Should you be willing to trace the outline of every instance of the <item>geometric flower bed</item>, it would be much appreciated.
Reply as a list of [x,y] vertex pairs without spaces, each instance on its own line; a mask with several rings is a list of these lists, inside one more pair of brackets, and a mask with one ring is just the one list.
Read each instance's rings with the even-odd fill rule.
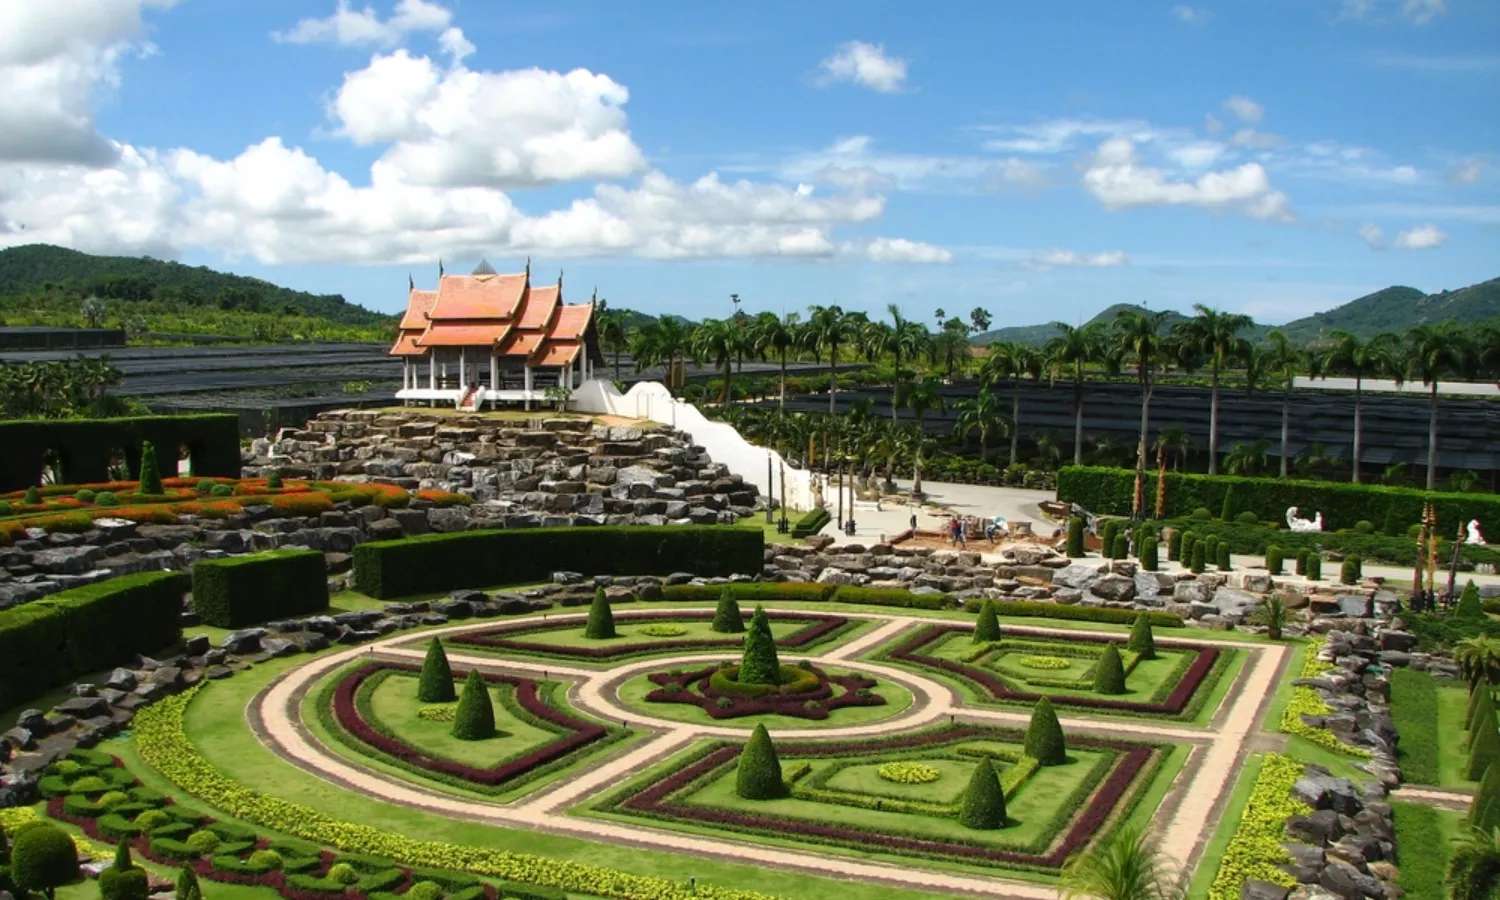
[[[972,688],[980,701],[1031,704],[1045,695],[1057,706],[1111,712],[1186,717],[1194,715],[1227,665],[1230,656],[1214,646],[1187,644],[1158,645],[1147,693],[1136,700],[1093,693],[1093,666],[1105,646],[1113,642],[1120,651],[1128,677],[1142,664],[1136,654],[1126,649],[1123,639],[1091,635],[1052,633],[1043,637],[1005,636],[999,641],[977,645],[969,644],[972,626],[940,624],[922,627],[881,656],[954,676]],[[1033,664],[1040,659],[1066,661],[1067,669],[1052,663]]]
[[[611,639],[572,643],[566,642],[582,633],[579,625],[543,622],[491,627],[462,632],[447,638],[449,644],[461,647],[572,660],[619,660],[633,656],[688,651],[740,648],[743,642],[742,634],[718,635],[700,626],[713,620],[713,612],[682,611],[671,615],[627,614],[613,617],[616,627],[629,634],[629,626],[641,626],[632,632],[652,640]],[[798,623],[803,627],[776,636],[776,646],[783,648],[806,648],[826,641],[855,624],[848,618],[836,615],[787,612],[767,615],[773,623]],[[672,623],[695,623],[698,635],[653,637],[652,632]],[[556,637],[552,640],[539,639],[543,634]]]
[[830,711],[847,707],[885,705],[886,699],[870,691],[876,686],[875,680],[855,673],[832,675],[810,664],[781,667],[790,674],[779,684],[756,696],[746,695],[744,686],[725,683],[737,669],[731,664],[720,663],[691,671],[656,672],[647,676],[657,687],[645,696],[646,701],[656,703],[683,703],[696,705],[715,720],[762,714],[778,714],[813,720],[827,719]]
[[[781,799],[748,801],[739,798],[733,785],[742,744],[715,742],[672,760],[591,808],[597,812],[649,819],[691,831],[726,830],[741,834],[903,856],[1057,872],[1069,857],[1098,836],[1106,823],[1146,787],[1168,748],[1134,741],[1068,736],[1068,763],[1045,767],[1021,753],[1021,732],[971,725],[951,725],[925,731],[879,738],[807,743],[779,742],[777,748],[790,795]],[[1007,826],[992,830],[969,829],[956,820],[965,785],[976,764],[985,757],[996,765],[1006,797]],[[880,776],[883,766],[889,772],[924,768],[921,778],[904,782]],[[916,765],[891,770],[892,761]]]
[[[317,707],[328,730],[360,752],[374,754],[409,771],[452,785],[491,793],[509,789],[548,770],[574,762],[585,747],[591,752],[628,734],[622,729],[612,729],[558,709],[546,701],[559,684],[515,676],[481,673],[504,714],[497,716],[500,734],[484,741],[459,741],[448,735],[451,705],[423,706],[414,701],[417,667],[390,662],[368,662],[342,671],[319,698]],[[400,720],[392,712],[408,713]],[[455,670],[455,679],[467,672]]]

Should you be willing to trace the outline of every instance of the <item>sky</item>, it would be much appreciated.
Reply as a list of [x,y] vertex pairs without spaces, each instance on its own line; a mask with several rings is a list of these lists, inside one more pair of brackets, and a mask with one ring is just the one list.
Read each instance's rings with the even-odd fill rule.
[[404,307],[408,273],[420,287],[486,258],[502,273],[532,263],[534,280],[563,279],[566,298],[697,317],[729,315],[735,293],[748,311],[796,311],[820,302],[882,314],[894,302],[912,319],[985,307],[998,325],[1083,321],[1111,302],[1184,310],[1199,302],[1276,324],[1397,283],[1437,292],[1500,276],[1500,9],[1493,0],[1278,0],[1178,3],[503,3],[486,0],[0,0],[0,247],[45,241],[97,253],[155,256],[226,269],[392,311]]

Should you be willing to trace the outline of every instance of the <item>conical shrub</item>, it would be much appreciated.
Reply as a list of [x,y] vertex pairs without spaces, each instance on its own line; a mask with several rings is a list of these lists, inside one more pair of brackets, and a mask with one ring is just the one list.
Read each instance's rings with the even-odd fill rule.
[[742,613],[727,584],[722,590],[719,598],[711,628],[714,632],[725,633],[741,633],[745,631],[745,627]]
[[1454,614],[1463,618],[1476,620],[1483,619],[1485,615],[1477,586],[1471,579],[1466,585],[1461,593],[1459,601]]
[[1049,699],[1044,696],[1035,704],[1024,740],[1023,747],[1024,754],[1035,759],[1043,766],[1059,765],[1067,762],[1065,738],[1060,722]]
[[1155,572],[1159,569],[1158,540],[1154,537],[1147,537],[1142,542],[1139,558],[1142,569],[1149,572]]
[[1106,646],[1095,667],[1094,688],[1097,693],[1111,695],[1122,694],[1126,692],[1125,676],[1122,660],[1115,645],[1111,643]]
[[985,758],[977,765],[963,796],[959,813],[959,822],[968,828],[989,830],[1003,827],[1007,820],[1005,798],[999,779],[989,759]]
[[1128,649],[1135,651],[1141,659],[1150,660],[1156,658],[1156,654],[1153,633],[1149,618],[1145,613],[1140,613],[1136,618],[1131,631],[1127,645]]
[[764,725],[758,724],[740,755],[737,768],[736,791],[741,798],[756,800],[781,798],[787,793],[777,752]]
[[987,599],[981,604],[972,638],[973,643],[986,643],[996,641],[1001,638],[1001,630],[996,610],[992,601]]
[[1216,548],[1216,565],[1220,571],[1229,571],[1232,567],[1230,548],[1227,542],[1220,542]]
[[1496,727],[1496,717],[1492,711],[1476,720],[1475,729],[1471,734],[1469,756],[1466,772],[1466,777],[1471,780],[1479,780],[1488,768],[1500,758],[1500,733]]
[[1467,822],[1473,827],[1478,828],[1488,834],[1500,825],[1500,765],[1492,764],[1483,774],[1478,790],[1471,804]]
[[493,737],[496,733],[494,711],[488,685],[478,671],[474,669],[467,677],[456,711],[451,734],[461,740],[481,740]]
[[1084,533],[1085,523],[1081,517],[1075,516],[1069,518],[1067,525],[1066,555],[1071,558],[1083,558],[1086,554],[1084,544]]
[[589,611],[585,632],[585,637],[592,639],[608,639],[618,637],[611,608],[602,587],[597,589]]
[[429,644],[419,678],[418,691],[418,701],[426,703],[436,703],[451,702],[456,696],[451,669],[443,646],[439,638],[434,637]]
[[744,649],[737,681],[746,684],[777,684],[780,680],[780,664],[768,620],[762,607],[757,606],[744,640]]
[[1474,690],[1474,700],[1466,720],[1466,728],[1472,736],[1475,723],[1485,716],[1495,717],[1494,699],[1487,682],[1479,681]]
[[129,842],[125,840],[121,840],[117,845],[113,863],[113,868],[122,871],[131,869],[134,865],[130,850]]
[[1182,558],[1182,550],[1185,531],[1174,528],[1170,530],[1167,547],[1167,557],[1169,561],[1180,561]]
[[180,871],[176,883],[174,900],[204,900],[195,873],[190,866],[184,866]]
[[158,495],[163,493],[162,481],[155,447],[151,441],[143,441],[141,447],[141,453],[139,487],[140,493]]

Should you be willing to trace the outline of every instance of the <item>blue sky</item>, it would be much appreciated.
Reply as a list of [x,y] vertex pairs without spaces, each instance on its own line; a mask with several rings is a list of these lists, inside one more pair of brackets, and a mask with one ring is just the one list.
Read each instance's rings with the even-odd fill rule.
[[1244,3],[917,4],[609,4],[399,0],[232,3],[203,0],[56,0],[0,8],[0,77],[15,87],[0,99],[0,246],[43,240],[97,252],[146,253],[243,272],[392,311],[403,305],[407,272],[430,285],[440,256],[452,270],[468,270],[481,254],[506,271],[532,257],[539,279],[566,269],[566,294],[579,300],[595,286],[616,305],[696,316],[727,314],[732,291],[751,309],[793,310],[824,301],[876,312],[895,302],[915,318],[985,306],[999,325],[1084,319],[1112,301],[1182,309],[1197,301],[1283,322],[1395,283],[1440,291],[1500,274],[1500,5],[1462,0],[1340,0]]

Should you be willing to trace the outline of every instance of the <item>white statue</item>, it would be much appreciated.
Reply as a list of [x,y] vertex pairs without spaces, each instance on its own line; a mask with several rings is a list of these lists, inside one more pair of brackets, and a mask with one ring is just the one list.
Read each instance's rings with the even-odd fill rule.
[[1286,510],[1286,520],[1289,530],[1296,532],[1321,532],[1323,528],[1323,518],[1320,511],[1315,513],[1314,519],[1304,519],[1298,518],[1299,508],[1293,505]]
[[1482,545],[1486,543],[1484,538],[1480,530],[1478,519],[1471,519],[1467,526],[1467,535],[1465,543],[1471,545]]

